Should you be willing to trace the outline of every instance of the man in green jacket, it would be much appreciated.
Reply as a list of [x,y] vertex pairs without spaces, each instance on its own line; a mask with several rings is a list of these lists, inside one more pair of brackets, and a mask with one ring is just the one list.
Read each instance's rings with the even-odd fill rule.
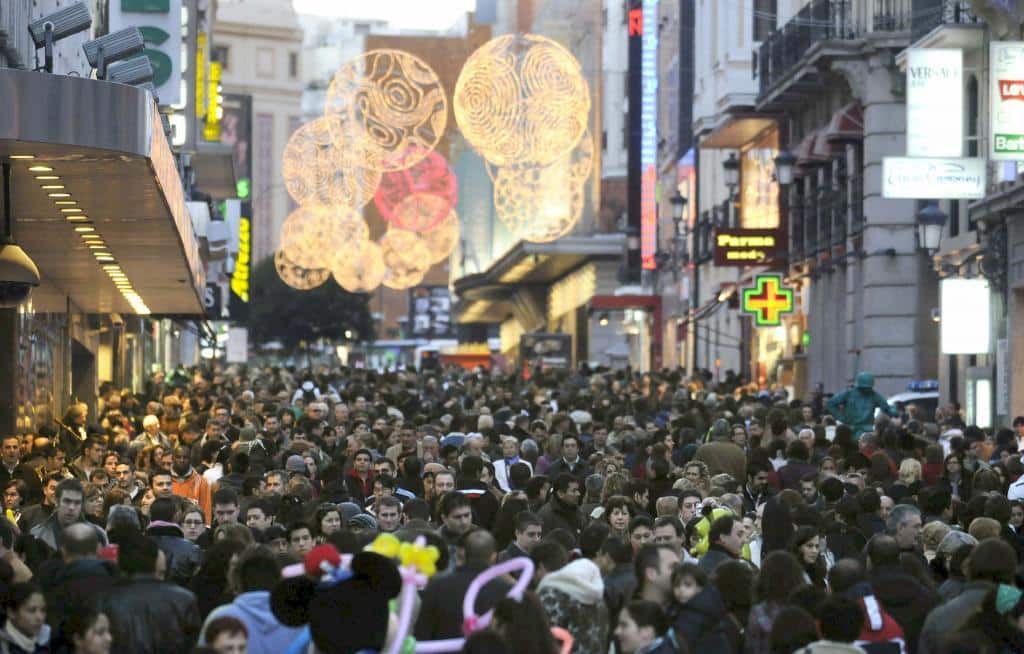
[[862,372],[857,375],[854,388],[838,393],[827,402],[827,410],[844,424],[849,425],[853,431],[855,439],[865,432],[873,430],[875,408],[891,416],[897,416],[897,411],[887,401],[884,397],[873,389],[874,381],[873,374]]

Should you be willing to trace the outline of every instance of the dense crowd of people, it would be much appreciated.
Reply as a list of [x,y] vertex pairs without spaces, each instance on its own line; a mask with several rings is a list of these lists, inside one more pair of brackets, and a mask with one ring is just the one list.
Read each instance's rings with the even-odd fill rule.
[[[859,374],[853,387],[829,398],[819,393],[806,401],[734,383],[714,385],[670,371],[648,374],[585,368],[537,373],[529,379],[462,369],[390,372],[231,367],[156,374],[141,393],[103,385],[94,411],[78,403],[25,435],[5,435],[0,446],[4,518],[0,523],[0,653],[340,653],[383,650],[402,636],[390,601],[400,593],[394,564],[373,563],[383,534],[434,552],[436,571],[416,595],[408,652],[419,642],[463,638],[460,651],[521,654],[581,653],[808,654],[997,654],[1024,651],[1024,601],[1018,563],[1024,562],[1024,469],[1018,449],[1024,418],[994,432],[964,424],[959,407],[891,407],[874,389],[871,375]],[[478,615],[494,610],[486,629],[463,614],[463,599],[479,575],[496,564],[525,557],[534,565],[525,593],[511,592],[517,572],[484,583],[475,602]]]

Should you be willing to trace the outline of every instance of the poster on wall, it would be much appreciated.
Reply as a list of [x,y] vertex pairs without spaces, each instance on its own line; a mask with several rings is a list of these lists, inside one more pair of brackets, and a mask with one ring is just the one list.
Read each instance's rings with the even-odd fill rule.
[[778,131],[771,130],[754,141],[751,146],[742,152],[741,162],[740,193],[740,225],[745,229],[765,229],[772,230],[780,227],[779,201],[779,186],[775,178],[775,169],[774,160],[778,153]]
[[251,196],[252,159],[252,95],[224,94],[223,114],[220,124],[220,143],[231,147],[234,169],[237,180],[237,198],[247,199]]
[[908,50],[907,57],[906,99],[907,113],[907,157],[961,157],[963,152],[963,52],[958,49],[938,49],[922,48]]
[[410,289],[411,333],[412,338],[433,339],[450,339],[455,338],[455,330],[451,315],[451,296],[447,286],[421,286]]
[[532,333],[521,335],[520,340],[520,360],[524,377],[528,379],[532,372],[553,369],[564,369],[572,366],[572,335],[555,333]]
[[1024,160],[1024,42],[991,42],[990,47],[990,120],[991,132],[989,158],[997,160]]

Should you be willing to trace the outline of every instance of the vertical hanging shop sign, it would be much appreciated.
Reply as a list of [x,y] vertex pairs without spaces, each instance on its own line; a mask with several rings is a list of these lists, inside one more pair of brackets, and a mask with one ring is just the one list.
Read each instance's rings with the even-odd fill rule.
[[907,157],[961,157],[963,153],[963,52],[958,49],[922,49],[908,49],[907,60]]
[[251,288],[252,202],[242,200],[239,224],[239,245],[238,254],[230,284],[229,307],[230,318],[234,323],[248,323]]
[[991,84],[990,93],[990,117],[991,133],[989,158],[997,160],[1024,160],[1024,42],[991,42],[990,47]]
[[657,149],[658,59],[658,0],[643,0],[642,9],[643,15],[641,55],[641,106],[640,110],[641,130],[640,160],[641,164],[641,263],[643,269],[654,270],[657,266],[655,259],[657,244]]
[[178,105],[181,101],[182,33],[182,0],[109,0],[109,31],[113,32],[128,27],[138,27],[145,42],[145,54],[150,60],[154,73],[153,83],[161,105]]

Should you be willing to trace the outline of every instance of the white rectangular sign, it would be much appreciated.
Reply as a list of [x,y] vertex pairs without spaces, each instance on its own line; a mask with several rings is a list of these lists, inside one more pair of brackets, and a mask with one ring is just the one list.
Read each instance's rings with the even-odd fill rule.
[[910,157],[961,157],[963,153],[963,52],[958,49],[910,49],[907,54],[907,77],[906,81],[907,129],[906,154]]
[[145,42],[144,54],[149,58],[154,72],[153,83],[161,106],[179,104],[181,99],[182,45],[182,0],[112,0],[109,4],[109,28],[112,32],[128,27],[139,27]]
[[248,352],[248,329],[244,327],[231,327],[229,330],[226,351],[226,361],[229,363],[246,363]]
[[990,47],[990,136],[989,157],[996,160],[1024,160],[1024,42],[991,42]]
[[943,199],[980,198],[985,195],[986,179],[986,161],[981,158],[924,158],[884,157],[882,168],[882,194],[884,198],[895,199]]
[[989,353],[991,345],[991,317],[990,313],[991,295],[988,281],[980,278],[947,278],[940,281],[940,303],[941,309],[940,332],[941,354],[976,354]]

